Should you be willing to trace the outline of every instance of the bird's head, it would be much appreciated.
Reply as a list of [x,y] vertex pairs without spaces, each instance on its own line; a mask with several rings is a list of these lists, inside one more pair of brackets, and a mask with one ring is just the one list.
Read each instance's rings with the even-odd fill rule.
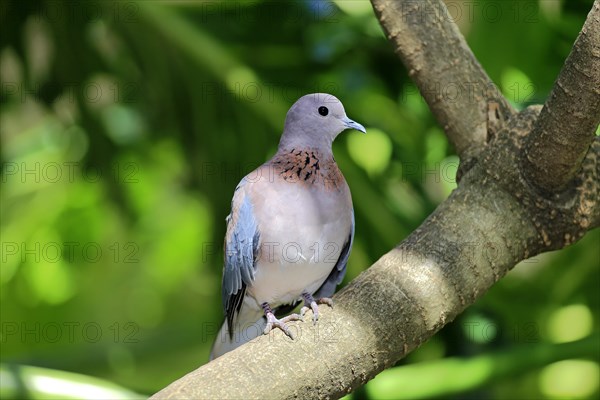
[[312,147],[325,146],[331,146],[331,144],[338,134],[347,129],[354,129],[366,133],[364,126],[348,118],[341,102],[334,95],[323,93],[315,93],[306,95],[297,100],[287,113],[281,144]]

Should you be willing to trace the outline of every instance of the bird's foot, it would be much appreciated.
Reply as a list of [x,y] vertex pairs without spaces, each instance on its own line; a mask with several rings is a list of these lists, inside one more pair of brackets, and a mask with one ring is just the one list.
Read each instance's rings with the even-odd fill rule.
[[333,307],[333,299],[325,297],[315,300],[310,293],[303,293],[302,296],[304,300],[304,306],[301,308],[300,315],[302,318],[310,308],[313,313],[313,322],[315,325],[319,317],[318,304],[326,304],[331,307]]
[[303,320],[302,316],[297,314],[291,314],[287,316],[280,319],[276,318],[268,303],[263,303],[262,306],[267,320],[267,324],[264,330],[265,335],[275,328],[279,328],[289,337],[293,340],[294,336],[290,330],[286,323],[292,321]]

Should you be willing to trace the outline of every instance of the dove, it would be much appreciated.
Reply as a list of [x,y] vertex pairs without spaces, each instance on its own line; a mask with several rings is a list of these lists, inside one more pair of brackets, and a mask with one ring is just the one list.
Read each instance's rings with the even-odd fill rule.
[[[294,336],[288,325],[290,321],[302,320],[307,311],[312,311],[314,324],[319,319],[319,304],[333,305],[331,298],[344,276],[354,237],[354,214],[350,190],[332,154],[332,142],[343,130],[352,129],[366,133],[364,126],[348,118],[342,104],[335,96],[323,92],[302,96],[288,111],[276,154],[267,162],[244,177],[235,189],[231,206],[231,212],[226,219],[227,224],[222,285],[222,301],[226,317],[211,350],[211,360],[220,356],[274,329],[280,329],[293,340]],[[280,318],[276,316],[293,310],[301,301],[305,303],[299,314],[293,314]]]

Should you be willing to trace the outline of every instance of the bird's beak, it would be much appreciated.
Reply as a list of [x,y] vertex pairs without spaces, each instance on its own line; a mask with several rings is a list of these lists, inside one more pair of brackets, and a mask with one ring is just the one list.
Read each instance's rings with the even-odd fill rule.
[[352,129],[353,129],[366,133],[366,130],[364,126],[352,120],[347,117],[343,117],[345,118],[342,118],[342,121],[347,128]]

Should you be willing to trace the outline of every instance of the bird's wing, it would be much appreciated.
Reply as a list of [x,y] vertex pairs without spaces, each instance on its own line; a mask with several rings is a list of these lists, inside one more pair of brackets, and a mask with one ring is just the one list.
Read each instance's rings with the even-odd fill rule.
[[331,297],[335,292],[336,286],[339,285],[342,281],[346,272],[346,268],[353,242],[355,226],[354,212],[352,209],[352,222],[350,232],[346,241],[342,249],[339,257],[334,267],[327,278],[318,290],[315,292],[314,297],[317,299],[325,297]]
[[242,305],[247,286],[254,280],[255,262],[258,253],[260,237],[252,203],[246,187],[247,183],[245,179],[236,187],[231,208],[231,212],[227,219],[227,232],[225,238],[224,268],[222,286],[222,299],[230,334],[233,335],[233,324],[235,315],[240,309]]

